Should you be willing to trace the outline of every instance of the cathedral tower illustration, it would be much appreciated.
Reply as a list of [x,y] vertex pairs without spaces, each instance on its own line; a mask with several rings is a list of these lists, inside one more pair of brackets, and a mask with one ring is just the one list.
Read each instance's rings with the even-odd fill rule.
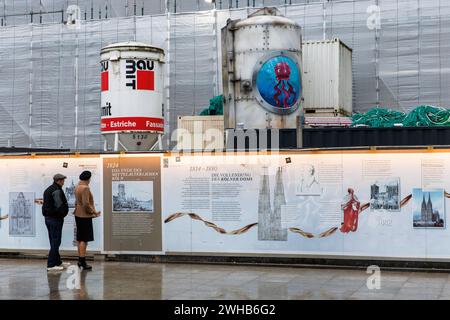
[[258,204],[258,240],[287,241],[287,229],[281,227],[281,206],[286,204],[283,181],[282,168],[279,167],[276,174],[275,181],[273,208],[272,210],[270,198],[270,186],[269,177],[267,173],[267,168],[265,168],[261,179]]

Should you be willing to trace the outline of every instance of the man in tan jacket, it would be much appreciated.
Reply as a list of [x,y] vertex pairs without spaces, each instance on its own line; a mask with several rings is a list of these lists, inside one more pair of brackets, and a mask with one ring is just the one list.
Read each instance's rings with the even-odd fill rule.
[[94,240],[92,219],[100,216],[101,212],[96,210],[92,193],[90,191],[89,184],[92,175],[90,171],[83,171],[80,175],[80,180],[75,190],[75,200],[76,204],[75,209],[75,216],[77,231],[77,236],[79,260],[78,266],[84,270],[92,270],[91,266],[86,264],[86,251],[88,242]]

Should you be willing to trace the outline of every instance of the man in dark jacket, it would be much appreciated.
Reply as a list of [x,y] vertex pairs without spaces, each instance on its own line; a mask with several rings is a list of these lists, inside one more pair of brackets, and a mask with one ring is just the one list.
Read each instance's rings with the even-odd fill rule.
[[50,249],[48,257],[47,268],[48,271],[61,271],[70,264],[62,263],[59,251],[59,247],[61,243],[63,225],[65,216],[67,215],[69,210],[68,203],[62,188],[67,177],[61,174],[57,174],[53,177],[54,183],[45,190],[43,197],[42,213],[45,218],[45,221],[49,236],[50,244]]

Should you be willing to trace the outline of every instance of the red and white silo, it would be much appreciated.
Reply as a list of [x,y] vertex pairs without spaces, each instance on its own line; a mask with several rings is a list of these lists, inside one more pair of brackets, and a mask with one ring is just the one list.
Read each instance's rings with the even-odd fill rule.
[[105,149],[132,151],[148,151],[156,145],[164,132],[164,119],[163,115],[164,97],[164,71],[165,55],[163,49],[142,43],[136,42],[123,42],[109,45],[101,49],[101,132],[105,139]]

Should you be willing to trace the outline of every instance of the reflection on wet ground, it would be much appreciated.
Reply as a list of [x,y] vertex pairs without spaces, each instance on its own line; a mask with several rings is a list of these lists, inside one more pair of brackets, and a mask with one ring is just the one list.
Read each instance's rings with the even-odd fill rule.
[[78,283],[74,274],[66,271],[57,273],[47,273],[44,260],[24,260],[0,259],[0,299],[66,299],[70,300],[99,299],[198,299],[202,300],[221,299],[261,299],[265,300],[294,299],[450,299],[450,276],[446,273],[408,272],[393,272],[381,271],[381,288],[377,290],[369,290],[366,285],[369,275],[363,270],[319,269],[286,267],[184,264],[157,264],[118,262],[93,262],[93,271],[81,273]]

